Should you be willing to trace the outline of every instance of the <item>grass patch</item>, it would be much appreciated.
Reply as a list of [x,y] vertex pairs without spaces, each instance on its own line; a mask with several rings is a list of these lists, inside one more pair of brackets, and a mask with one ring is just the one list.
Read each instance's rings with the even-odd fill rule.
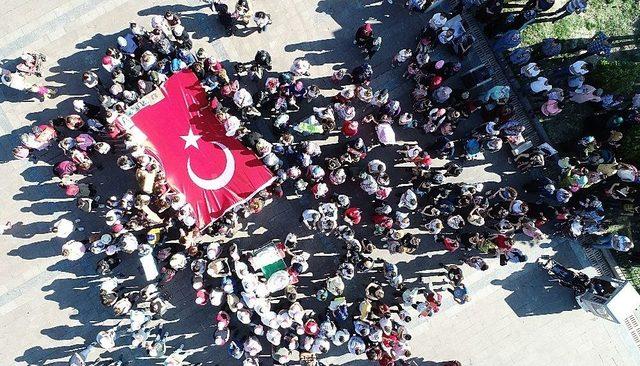
[[637,23],[640,16],[640,6],[638,0],[590,0],[586,12],[579,15],[573,14],[555,22],[537,23],[527,27],[523,32],[523,44],[532,45],[540,42],[545,38],[571,39],[576,38],[590,38],[598,31],[602,31],[611,36],[623,36],[637,34]]

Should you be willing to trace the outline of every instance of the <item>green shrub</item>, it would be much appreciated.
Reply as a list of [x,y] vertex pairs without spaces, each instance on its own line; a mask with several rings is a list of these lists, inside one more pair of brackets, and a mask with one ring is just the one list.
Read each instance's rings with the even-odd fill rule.
[[634,164],[638,164],[640,161],[640,125],[634,125],[626,131],[622,140],[621,145],[619,149],[621,156],[624,161]]
[[632,94],[640,83],[640,63],[627,61],[614,61],[602,60],[596,64],[595,70],[589,74],[589,79],[591,84],[602,89],[606,92],[610,92],[622,94]]

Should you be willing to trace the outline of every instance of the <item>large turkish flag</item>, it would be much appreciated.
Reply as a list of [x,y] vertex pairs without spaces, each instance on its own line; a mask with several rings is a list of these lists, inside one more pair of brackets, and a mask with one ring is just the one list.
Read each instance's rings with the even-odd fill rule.
[[170,77],[163,87],[146,96],[142,101],[130,108],[130,119],[134,126],[146,136],[148,148],[155,153],[163,166],[170,184],[185,195],[188,203],[192,205],[197,216],[198,227],[203,227],[220,217],[227,211],[269,185],[274,179],[273,175],[253,153],[235,138],[226,136],[224,128],[217,120],[208,104],[205,92],[194,73],[188,71],[183,71]]

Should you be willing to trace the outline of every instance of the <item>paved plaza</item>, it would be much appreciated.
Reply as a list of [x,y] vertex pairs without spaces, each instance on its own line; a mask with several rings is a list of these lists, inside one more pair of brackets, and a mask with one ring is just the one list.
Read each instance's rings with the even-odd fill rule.
[[[350,69],[362,63],[362,57],[352,44],[354,30],[366,20],[374,22],[377,34],[384,36],[382,48],[371,62],[375,72],[373,89],[388,88],[394,98],[408,104],[412,83],[402,78],[403,68],[391,68],[391,58],[400,48],[414,48],[417,34],[430,15],[410,15],[400,4],[365,0],[253,0],[253,8],[271,13],[274,23],[266,33],[248,32],[227,38],[208,5],[200,1],[134,0],[4,0],[5,20],[0,26],[0,61],[10,65],[24,51],[36,50],[49,57],[43,76],[47,84],[58,88],[60,96],[43,102],[0,87],[0,206],[0,221],[15,223],[9,235],[0,236],[0,365],[66,365],[70,355],[93,341],[97,332],[114,324],[112,311],[100,305],[94,258],[87,256],[78,262],[65,261],[60,255],[61,239],[51,237],[50,228],[60,216],[78,221],[85,231],[72,234],[77,239],[105,228],[100,214],[83,215],[52,179],[51,164],[61,157],[54,148],[44,154],[38,163],[13,160],[11,153],[21,133],[56,116],[71,113],[73,99],[89,97],[79,75],[85,70],[98,67],[102,53],[133,21],[148,26],[151,15],[173,11],[180,15],[186,30],[193,34],[195,48],[202,47],[222,60],[250,61],[258,49],[266,49],[272,54],[274,70],[287,70],[294,58],[304,56],[311,62],[311,82],[322,86],[324,95],[335,95],[328,80],[333,70],[343,66]],[[542,255],[550,255],[569,267],[594,271],[581,246],[558,238],[537,244],[523,243],[519,246],[529,257],[527,263],[502,267],[492,258],[489,271],[464,272],[472,302],[459,306],[445,293],[443,308],[435,317],[411,325],[413,354],[418,365],[435,365],[443,361],[457,359],[464,365],[581,365],[640,366],[640,352],[625,327],[597,318],[579,309],[571,291],[549,282],[547,275],[535,262]],[[235,240],[242,249],[253,249],[274,238],[284,238],[289,231],[300,235],[302,249],[316,254],[310,262],[312,277],[302,279],[303,287],[313,291],[314,278],[323,278],[337,266],[338,241],[304,229],[297,221],[301,211],[316,203],[307,195],[301,198],[287,197],[269,205],[257,216],[253,216]],[[215,309],[195,305],[189,275],[181,272],[168,287],[174,307],[166,315],[170,348],[184,344],[186,349],[198,350],[188,361],[220,366],[237,365],[222,348],[211,346]],[[423,275],[436,284],[443,279],[438,263],[455,261],[457,257],[436,247],[432,239],[425,239],[417,254],[389,256],[387,250],[377,250],[377,256],[397,263],[408,282],[414,283]],[[507,162],[507,151],[465,164],[465,171],[456,181],[483,182],[489,189],[504,184],[518,185],[523,180]],[[136,184],[132,177],[108,175],[118,169],[113,161],[104,161],[101,173],[96,175],[98,194],[104,197],[121,193]],[[133,365],[157,365],[157,360],[145,359],[141,350],[134,351],[121,347],[114,354],[94,352],[91,360],[112,358],[122,354],[135,359]],[[323,360],[328,365],[369,365],[368,360],[356,360],[341,347]],[[370,156],[393,163],[394,147],[374,149]],[[397,133],[400,140],[425,142],[428,137],[408,129]],[[369,279],[365,274],[348,285],[348,290],[361,293]],[[323,143],[328,152],[338,148],[339,136],[333,135]],[[140,276],[134,262],[122,271],[126,277]],[[474,50],[464,68],[469,69],[482,59]],[[407,171],[392,177],[396,186],[408,177]],[[475,127],[470,123],[459,128],[461,134]],[[291,118],[302,119],[309,114],[303,110]],[[364,192],[351,193],[363,200]],[[362,233],[371,233],[371,228],[363,227]],[[306,298],[302,302],[313,303],[316,299]]]

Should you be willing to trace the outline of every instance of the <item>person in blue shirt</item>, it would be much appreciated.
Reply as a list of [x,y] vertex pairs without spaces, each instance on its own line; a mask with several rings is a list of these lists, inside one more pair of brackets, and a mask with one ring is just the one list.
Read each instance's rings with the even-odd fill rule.
[[452,293],[454,297],[454,301],[455,301],[460,304],[463,304],[469,301],[470,301],[467,288],[464,284],[461,283],[457,285],[452,289],[448,289],[448,291]]
[[541,43],[540,47],[540,51],[543,57],[550,58],[559,55],[562,51],[562,46],[556,38],[545,38]]
[[513,48],[517,47],[521,42],[521,36],[520,31],[516,30],[511,30],[506,32],[494,43],[493,48],[494,52],[501,53]]
[[509,55],[509,61],[514,65],[520,66],[526,64],[530,61],[532,54],[531,48],[527,47],[518,47],[512,51]]
[[599,30],[594,36],[587,45],[587,51],[586,55],[596,55],[608,57],[611,53],[612,46],[610,38],[603,32]]

